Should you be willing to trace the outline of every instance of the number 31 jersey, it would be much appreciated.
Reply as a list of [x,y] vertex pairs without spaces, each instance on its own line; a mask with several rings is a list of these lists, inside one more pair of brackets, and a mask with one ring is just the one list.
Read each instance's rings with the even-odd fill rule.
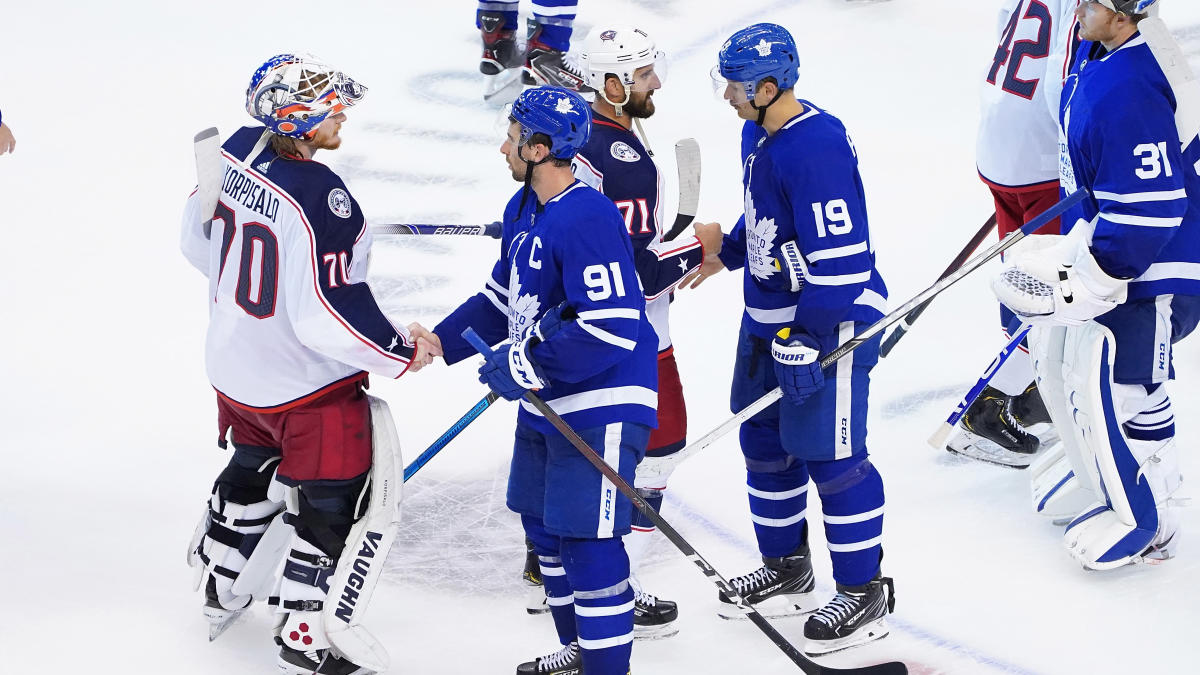
[[1080,0],[1006,0],[999,16],[999,40],[997,50],[986,74],[981,92],[981,116],[977,144],[977,168],[984,181],[998,187],[1013,189],[1054,181],[1058,174],[1058,109],[1063,80],[1067,75],[1077,43],[1074,12]]
[[206,344],[206,364],[210,382],[222,397],[242,407],[262,411],[280,411],[369,372],[398,378],[407,368],[414,351],[406,330],[393,326],[380,309],[365,281],[371,237],[360,208],[336,174],[320,163],[276,154],[269,147],[257,148],[263,128],[244,127],[222,146],[223,179],[209,238],[200,225],[211,214],[202,214],[196,193],[188,201],[183,220],[182,250],[190,262],[208,276],[210,320]]

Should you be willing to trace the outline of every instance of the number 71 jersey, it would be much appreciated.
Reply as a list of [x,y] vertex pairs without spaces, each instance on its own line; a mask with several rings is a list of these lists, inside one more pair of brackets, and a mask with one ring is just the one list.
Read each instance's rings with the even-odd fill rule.
[[[206,343],[206,367],[211,384],[226,399],[242,407],[267,412],[283,410],[367,372],[398,378],[407,368],[414,351],[407,332],[394,326],[380,310],[365,280],[371,237],[360,208],[336,174],[320,163],[278,155],[268,147],[256,149],[263,127],[246,127],[233,134],[223,147],[221,193],[215,214],[201,214],[195,193],[189,200],[183,217],[182,250],[190,262],[208,276],[210,320]],[[201,222],[214,215],[210,236],[201,230]]]
[[977,142],[977,167],[982,179],[991,185],[1012,190],[1054,181],[1057,177],[1058,126],[1057,122],[1060,93],[1078,44],[1074,12],[1080,0],[1005,0],[999,17],[997,50],[982,77],[981,116]]

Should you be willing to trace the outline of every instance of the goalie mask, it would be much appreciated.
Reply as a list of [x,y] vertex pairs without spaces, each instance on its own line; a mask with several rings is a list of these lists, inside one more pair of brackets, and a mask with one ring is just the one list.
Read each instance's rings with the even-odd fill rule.
[[275,134],[303,140],[311,138],[319,124],[331,114],[335,114],[355,104],[365,96],[367,89],[342,73],[308,56],[282,54],[271,58],[254,72],[246,93],[246,108],[248,113]]

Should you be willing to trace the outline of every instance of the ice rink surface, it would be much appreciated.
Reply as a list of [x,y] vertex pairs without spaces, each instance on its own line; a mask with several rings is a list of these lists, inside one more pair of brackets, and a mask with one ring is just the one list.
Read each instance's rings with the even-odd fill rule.
[[[214,477],[228,457],[215,447],[215,405],[203,368],[205,282],[178,253],[178,217],[194,182],[191,140],[197,130],[216,124],[225,136],[251,120],[242,112],[244,86],[259,63],[282,51],[311,51],[371,88],[365,102],[349,112],[341,151],[317,155],[343,176],[372,222],[489,222],[515,188],[497,151],[496,108],[482,104],[473,2],[89,3],[74,2],[9,5],[0,21],[0,106],[18,141],[15,155],[0,157],[0,222],[3,226],[4,347],[0,367],[4,479],[0,497],[0,673],[273,673],[269,617],[258,610],[211,645],[183,554]],[[869,444],[888,491],[884,572],[895,579],[897,608],[886,640],[821,661],[842,667],[900,658],[916,673],[1198,673],[1200,513],[1187,507],[1180,557],[1159,566],[1089,574],[1067,559],[1056,527],[1031,513],[1027,474],[958,460],[923,442],[1001,346],[988,279],[994,264],[943,295],[874,375]],[[991,211],[990,198],[973,171],[978,86],[994,53],[998,0],[897,0],[875,3],[838,0],[582,0],[576,38],[598,22],[629,22],[649,30],[672,56],[670,75],[646,131],[667,175],[675,175],[669,150],[678,138],[697,137],[705,156],[700,218],[732,226],[741,209],[737,118],[711,95],[708,73],[721,42],[737,28],[766,19],[793,31],[803,58],[798,93],[842,118],[858,146],[878,261],[896,306],[928,285]],[[524,614],[519,524],[503,504],[514,407],[502,402],[486,413],[407,485],[402,532],[367,623],[392,653],[394,674],[504,673],[556,646],[549,618]],[[679,602],[681,632],[672,639],[635,645],[633,672],[642,675],[797,672],[751,624],[717,618],[715,589],[662,539],[641,574],[649,591]],[[757,567],[737,440],[733,434],[682,466],[672,479],[664,514],[726,577]],[[395,320],[433,323],[480,286],[498,248],[487,239],[394,238],[377,242],[372,282]],[[676,298],[673,329],[695,439],[728,417],[727,396],[740,304],[739,276],[726,274]],[[373,383],[372,392],[390,401],[410,460],[485,393],[468,365]],[[1195,337],[1176,351],[1175,405],[1185,478],[1198,473],[1200,342]],[[1164,0],[1163,16],[1193,56],[1200,50],[1200,3]],[[820,594],[833,594],[820,527],[812,532]],[[775,624],[790,639],[802,640],[801,618]]]

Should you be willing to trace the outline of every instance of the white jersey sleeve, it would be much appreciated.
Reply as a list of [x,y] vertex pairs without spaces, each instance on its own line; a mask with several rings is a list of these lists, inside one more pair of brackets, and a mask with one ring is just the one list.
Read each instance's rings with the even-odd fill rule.
[[1080,0],[1006,0],[1000,12],[997,49],[984,75],[981,93],[981,117],[977,145],[977,164],[980,175],[986,182],[1003,188],[1017,189],[1055,181],[1057,177],[1058,151],[1057,115],[1062,86],[1077,44],[1074,12]]

